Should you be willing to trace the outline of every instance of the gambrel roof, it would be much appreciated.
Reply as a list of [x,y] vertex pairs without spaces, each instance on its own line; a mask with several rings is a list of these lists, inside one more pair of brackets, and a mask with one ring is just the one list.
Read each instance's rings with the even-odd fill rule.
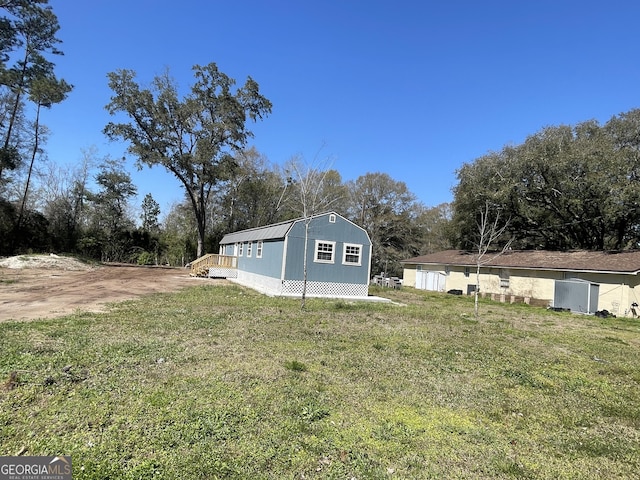
[[[297,223],[306,220],[302,217],[282,222],[226,234],[220,241],[221,245],[262,240],[273,240],[285,238],[289,231]],[[331,211],[313,215],[311,219],[329,215],[335,215],[342,218],[351,224],[362,230],[362,228],[347,219],[336,213]]]
[[[504,268],[588,272],[636,274],[640,273],[640,251],[605,252],[601,251],[568,251],[564,252],[535,250],[509,250],[498,256],[482,266]],[[457,250],[448,250],[403,260],[401,264],[430,265],[469,266],[476,266],[476,254],[473,252]],[[488,252],[484,258],[491,259],[492,254]]]

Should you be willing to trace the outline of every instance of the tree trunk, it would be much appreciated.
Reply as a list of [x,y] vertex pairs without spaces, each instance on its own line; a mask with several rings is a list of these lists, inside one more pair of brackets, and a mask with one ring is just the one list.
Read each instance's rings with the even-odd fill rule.
[[24,192],[16,227],[16,230],[19,232],[22,222],[30,184],[30,180],[32,175],[34,162],[37,154],[39,143],[39,117],[41,106],[42,105],[38,104],[37,108],[35,124],[35,135],[31,158]]
[[479,313],[479,300],[480,278],[480,265],[478,262],[477,266],[476,275],[476,282],[474,296],[474,306],[475,318],[478,319]]
[[301,301],[301,309],[305,308],[306,297],[307,285],[307,265],[308,243],[308,239],[309,221],[305,218],[305,230],[304,241],[303,274],[303,285]]
[[204,222],[198,221],[198,230],[197,249],[196,258],[199,258],[204,255],[205,230],[204,226]]
[[201,194],[197,199],[192,192],[188,191],[192,204],[196,218],[197,227],[198,231],[197,246],[196,258],[200,258],[204,253],[204,249],[206,226],[206,215],[204,202]]

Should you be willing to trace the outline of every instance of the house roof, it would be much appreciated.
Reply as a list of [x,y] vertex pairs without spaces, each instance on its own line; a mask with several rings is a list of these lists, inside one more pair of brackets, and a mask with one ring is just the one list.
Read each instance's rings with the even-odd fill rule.
[[[532,250],[528,251],[507,251],[492,259],[490,252],[486,256],[488,262],[482,266],[521,269],[552,270],[636,274],[640,272],[640,251],[607,252],[599,251],[570,251],[564,252]],[[474,252],[455,250],[448,250],[403,260],[401,264],[467,266],[476,266],[476,256]]]

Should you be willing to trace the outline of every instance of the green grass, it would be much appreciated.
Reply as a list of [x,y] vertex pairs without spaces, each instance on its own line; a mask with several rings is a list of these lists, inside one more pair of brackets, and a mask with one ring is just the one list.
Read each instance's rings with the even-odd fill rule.
[[207,285],[115,305],[108,314],[81,313],[53,320],[0,323],[0,378],[18,372],[16,388],[0,392],[0,455],[13,455],[24,449],[26,455],[72,454],[74,479],[309,479],[534,478],[549,479],[634,478],[640,470],[640,321],[628,319],[608,319],[549,312],[534,307],[481,302],[481,318],[475,320],[471,298],[408,290],[376,292],[393,298],[397,304],[363,303],[310,299],[302,312],[298,300],[269,298],[239,287]]

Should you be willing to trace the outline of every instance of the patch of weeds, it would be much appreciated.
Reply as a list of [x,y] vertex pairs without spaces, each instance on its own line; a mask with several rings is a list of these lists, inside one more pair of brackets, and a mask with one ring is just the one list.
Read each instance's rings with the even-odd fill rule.
[[300,372],[305,372],[308,370],[307,366],[303,363],[299,361],[295,360],[289,360],[284,363],[285,368],[291,371]]
[[329,410],[319,405],[314,402],[311,402],[303,406],[300,414],[303,419],[309,422],[313,422],[321,420],[330,415]]
[[353,303],[349,303],[343,300],[335,302],[332,305],[332,309],[335,310],[344,310],[353,309],[354,304]]
[[535,478],[535,476],[521,463],[516,459],[506,458],[504,459],[498,460],[495,462],[495,466],[498,471],[516,479],[524,479]]
[[585,435],[580,441],[576,441],[572,446],[578,452],[591,457],[596,458],[608,457],[615,460],[633,455],[636,450],[631,446],[629,442],[613,438],[605,438],[595,435]]
[[604,336],[604,340],[608,342],[620,344],[625,345],[629,345],[627,342],[617,337],[606,336],[605,338]]
[[597,372],[602,375],[607,375],[614,376],[618,377],[627,375],[634,372],[631,372],[627,369],[621,366],[610,364],[605,367]]
[[550,389],[554,385],[549,380],[537,374],[533,373],[525,372],[521,370],[509,369],[503,370],[503,375],[508,378],[512,379],[519,385],[536,389]]
[[462,323],[468,325],[475,325],[479,324],[479,321],[474,318],[466,317],[468,316],[463,316],[462,319]]

